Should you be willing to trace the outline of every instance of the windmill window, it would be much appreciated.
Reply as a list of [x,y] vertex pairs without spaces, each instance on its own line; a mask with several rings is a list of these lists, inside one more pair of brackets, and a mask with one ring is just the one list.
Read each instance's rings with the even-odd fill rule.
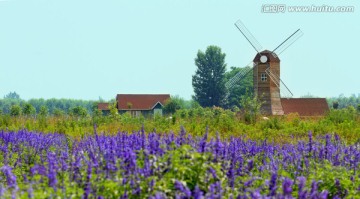
[[261,81],[263,82],[267,81],[267,77],[266,73],[261,73]]

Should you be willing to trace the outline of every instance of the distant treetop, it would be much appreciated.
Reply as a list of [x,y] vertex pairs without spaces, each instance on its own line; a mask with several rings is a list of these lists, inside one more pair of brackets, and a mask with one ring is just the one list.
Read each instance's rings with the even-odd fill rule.
[[14,91],[15,92],[11,92],[4,96],[4,99],[20,99],[20,95],[18,94]]

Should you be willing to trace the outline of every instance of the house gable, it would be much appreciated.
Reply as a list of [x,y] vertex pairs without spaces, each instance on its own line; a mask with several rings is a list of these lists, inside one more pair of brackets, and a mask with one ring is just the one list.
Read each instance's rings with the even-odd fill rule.
[[162,109],[163,107],[163,105],[159,102],[158,102],[150,109],[154,110],[152,109]]

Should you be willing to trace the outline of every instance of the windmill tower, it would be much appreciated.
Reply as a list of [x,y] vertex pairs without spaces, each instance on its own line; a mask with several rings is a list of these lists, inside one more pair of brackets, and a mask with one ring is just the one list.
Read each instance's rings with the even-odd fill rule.
[[246,39],[256,51],[257,53],[255,57],[252,62],[252,66],[247,69],[248,70],[243,70],[238,73],[225,84],[228,90],[237,84],[238,82],[252,71],[253,71],[254,92],[263,103],[261,110],[263,114],[270,115],[283,115],[284,113],[281,103],[281,97],[289,98],[293,96],[291,92],[283,82],[280,78],[280,60],[278,56],[299,38],[304,34],[299,29],[291,35],[272,51],[267,50],[261,51],[263,49],[259,43],[240,20],[235,23],[236,26]]
[[283,115],[283,112],[281,104],[280,88],[277,86],[279,82],[275,82],[270,78],[269,71],[271,71],[273,75],[280,77],[280,59],[272,55],[271,51],[266,50],[261,52],[261,57],[258,53],[255,57],[253,61],[256,66],[254,66],[253,71],[254,92],[263,103],[262,108],[262,113],[269,115]]

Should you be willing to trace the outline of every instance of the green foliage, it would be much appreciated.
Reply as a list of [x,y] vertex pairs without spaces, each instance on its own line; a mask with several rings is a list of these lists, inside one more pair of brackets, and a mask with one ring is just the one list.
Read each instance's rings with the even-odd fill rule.
[[4,96],[4,99],[18,99],[16,100],[20,99],[19,93],[18,95],[16,92],[11,92]]
[[102,111],[98,109],[94,109],[93,112],[93,117],[100,117],[104,114],[103,113]]
[[[254,94],[253,93],[253,74],[251,70],[250,72],[228,91],[229,93],[228,99],[226,107],[234,109],[236,105],[236,107],[240,108],[241,107],[240,100],[242,96],[246,95],[247,92],[250,95]],[[226,82],[236,75],[238,73],[242,71],[249,70],[249,66],[243,68],[235,67],[231,67],[229,71],[225,73],[225,78]]]
[[240,99],[240,104],[244,113],[245,121],[249,123],[255,123],[257,119],[260,114],[260,110],[263,103],[259,99],[256,95],[254,95],[247,93]]
[[29,103],[25,103],[23,106],[23,108],[22,113],[26,116],[31,116],[35,115],[36,111],[34,107],[30,104]]
[[116,120],[117,118],[118,120],[119,113],[117,107],[117,103],[115,100],[113,103],[109,103],[109,107],[110,113],[111,118]]
[[282,121],[280,117],[272,117],[266,120],[262,123],[262,128],[265,129],[272,129],[279,130],[285,127],[282,126],[284,126],[284,122]]
[[333,109],[338,109],[339,105],[340,104],[336,101],[334,102],[333,103]]
[[199,103],[195,100],[191,99],[193,100],[186,101],[185,100],[184,105],[186,109],[196,109],[201,107]]
[[49,112],[47,107],[45,106],[41,106],[40,108],[39,115],[41,116],[45,116],[46,117],[47,116]]
[[170,114],[172,114],[176,112],[177,110],[185,108],[185,101],[181,98],[178,96],[173,96],[168,100],[167,100],[163,108],[164,112]]
[[58,108],[55,108],[53,112],[53,115],[57,117],[61,117],[64,116],[65,112],[64,114],[64,111]]
[[[194,190],[194,189],[197,184],[201,190],[207,190],[209,185],[217,181],[225,182],[225,175],[221,169],[221,163],[215,163],[211,161],[214,158],[211,153],[200,153],[196,152],[193,148],[187,145],[184,145],[179,148],[168,152],[160,159],[156,166],[160,168],[158,172],[163,173],[166,169],[166,174],[157,183],[159,191],[163,191],[161,189],[169,190],[173,195],[175,192],[174,187],[174,183],[175,179],[181,182],[187,186],[190,190]],[[209,171],[209,169],[214,169],[217,176],[211,176],[209,180],[209,178],[207,174]],[[161,165],[166,165],[167,161],[172,164],[161,168]]]
[[10,115],[13,116],[20,116],[22,112],[21,111],[21,107],[18,105],[12,105],[10,109]]
[[328,113],[328,117],[327,118],[332,122],[336,124],[338,124],[351,121],[356,121],[356,117],[357,117],[355,108],[351,106],[350,106],[345,109],[333,110]]
[[[311,161],[311,168],[307,169],[310,171],[309,176],[310,179],[314,179],[321,180],[319,187],[321,189],[325,189],[329,191],[329,198],[333,198],[336,194],[342,198],[346,197],[351,198],[358,196],[356,190],[360,184],[360,179],[353,176],[357,173],[350,171],[343,167],[339,166],[334,166],[327,161],[321,162],[317,162]],[[336,180],[339,180],[340,187],[337,187]]]
[[[261,117],[253,107],[248,104],[249,109],[244,109],[240,112],[235,112],[217,107],[181,109],[177,110],[171,117],[165,116],[148,116],[132,117],[129,113],[119,114],[115,104],[110,104],[112,112],[106,115],[102,115],[102,112],[98,110],[91,115],[79,114],[70,116],[65,114],[61,109],[55,109],[54,114],[45,116],[39,113],[36,118],[32,118],[21,116],[21,109],[18,104],[13,106],[13,115],[7,114],[0,115],[0,129],[18,130],[24,128],[33,131],[57,132],[75,136],[81,136],[93,131],[95,123],[100,130],[109,133],[114,133],[120,130],[131,132],[143,125],[146,131],[168,132],[176,128],[180,125],[184,126],[193,135],[202,135],[207,126],[210,129],[209,134],[214,136],[217,131],[222,132],[222,136],[226,137],[235,136],[245,136],[254,140],[260,140],[267,138],[277,143],[283,143],[306,139],[308,130],[312,130],[315,136],[335,132],[349,143],[360,142],[360,116],[354,108],[331,110],[325,117],[300,117],[296,114],[292,114],[284,116],[271,116],[267,118]],[[249,101],[254,100],[250,96]]]
[[77,107],[71,108],[69,114],[71,116],[80,117],[84,117],[88,116],[87,110],[84,107],[78,106]]
[[64,112],[69,112],[70,109],[79,106],[84,107],[89,112],[93,111],[94,101],[86,100],[61,99],[49,99],[45,100],[41,98],[39,99],[31,99],[26,101],[16,97],[17,93],[16,95],[12,94],[8,94],[4,99],[0,99],[0,110],[3,110],[3,113],[8,114],[10,113],[10,109],[12,105],[19,105],[23,108],[24,104],[29,104],[31,105],[35,108],[37,113],[39,113],[42,106],[46,106],[49,112],[49,114],[53,115],[55,110],[58,109],[62,110]]
[[222,53],[220,48],[216,46],[208,46],[205,53],[199,50],[195,59],[195,64],[197,67],[195,74],[192,77],[192,83],[194,90],[195,95],[193,97],[201,106],[205,107],[220,106],[224,105],[226,95],[225,80],[225,73],[226,69],[225,58],[225,53]]
[[331,105],[334,103],[338,103],[338,109],[346,108],[346,107],[350,106],[357,107],[358,104],[360,104],[360,94],[357,95],[353,94],[348,97],[345,97],[343,94],[336,97],[327,98],[328,104]]

